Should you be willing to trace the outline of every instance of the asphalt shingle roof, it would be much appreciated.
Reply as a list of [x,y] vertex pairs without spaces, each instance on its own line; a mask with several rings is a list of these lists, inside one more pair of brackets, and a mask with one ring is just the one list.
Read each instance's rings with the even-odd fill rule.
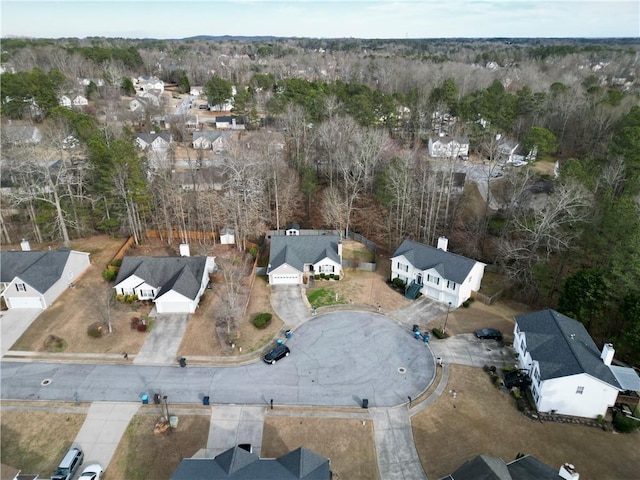
[[561,478],[558,473],[558,469],[555,469],[533,457],[528,455],[515,460],[507,464],[500,458],[484,455],[480,455],[467,461],[454,472],[441,480],[556,480]]
[[158,298],[168,291],[173,290],[192,300],[196,298],[200,288],[200,280],[203,276],[206,265],[206,257],[153,257],[131,256],[124,257],[116,280],[116,285],[133,275],[142,279],[147,283],[159,289],[156,298]]
[[584,373],[591,375],[616,388],[622,388],[609,368],[600,357],[601,352],[597,347],[583,325],[579,322],[551,309],[545,309],[535,312],[516,316],[515,320],[519,330],[525,334],[527,350],[533,359],[539,362],[541,380],[557,378]]
[[296,236],[275,235],[271,237],[270,256],[270,265],[269,272],[286,263],[291,266],[302,272],[304,269],[304,264],[309,264],[316,263],[325,258],[329,258],[339,264],[342,264],[338,254],[338,249],[339,237],[336,235],[314,235]]
[[70,249],[62,247],[58,250],[42,251],[9,251],[0,253],[0,280],[5,283],[10,283],[16,276],[39,292],[44,293],[60,279],[70,254]]
[[460,284],[464,282],[474,266],[476,265],[476,261],[462,256],[407,239],[402,242],[402,243],[391,257],[392,261],[394,258],[402,255],[416,268],[423,271],[433,268],[444,278]]
[[212,459],[196,458],[183,459],[172,476],[171,480],[320,480],[329,480],[331,476],[330,471],[329,460],[301,447],[277,459],[263,459],[238,447],[233,447]]

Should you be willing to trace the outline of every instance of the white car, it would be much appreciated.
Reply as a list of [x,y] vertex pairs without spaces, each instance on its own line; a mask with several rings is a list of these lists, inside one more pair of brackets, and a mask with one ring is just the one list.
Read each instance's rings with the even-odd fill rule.
[[84,469],[80,475],[76,480],[100,480],[101,476],[103,472],[103,467],[99,464],[91,464],[84,468]]

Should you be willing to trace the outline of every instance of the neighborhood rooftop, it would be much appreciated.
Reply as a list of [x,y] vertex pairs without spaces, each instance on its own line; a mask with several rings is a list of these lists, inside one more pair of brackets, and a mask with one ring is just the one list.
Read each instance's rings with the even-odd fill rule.
[[341,261],[337,253],[339,241],[339,236],[335,235],[303,236],[292,236],[274,235],[271,239],[270,264],[270,271],[284,264],[289,265],[303,272],[305,263],[315,263],[320,261],[325,258],[329,258],[340,265]]
[[65,247],[61,247],[60,249],[47,251],[5,251],[0,254],[0,280],[4,283],[10,283],[16,276],[39,292],[44,293],[54,284],[60,279],[71,251]]
[[585,373],[601,380],[617,388],[621,386],[609,367],[601,360],[601,353],[582,324],[552,309],[546,309],[535,312],[515,316],[518,329],[525,334],[527,345],[527,350],[531,353],[531,357],[539,362],[540,368],[540,376],[542,380],[562,377]]

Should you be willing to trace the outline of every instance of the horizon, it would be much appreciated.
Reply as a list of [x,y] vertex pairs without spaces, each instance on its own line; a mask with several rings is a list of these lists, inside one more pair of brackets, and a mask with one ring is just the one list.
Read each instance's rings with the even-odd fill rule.
[[452,0],[445,2],[430,0],[354,0],[343,2],[332,0],[232,0],[171,2],[167,0],[110,1],[98,0],[0,0],[2,15],[0,37],[5,38],[55,39],[117,38],[130,39],[180,40],[195,37],[267,37],[291,39],[361,39],[366,40],[469,39],[589,39],[640,38],[640,2],[627,0],[606,1],[578,0],[549,1],[513,0]]

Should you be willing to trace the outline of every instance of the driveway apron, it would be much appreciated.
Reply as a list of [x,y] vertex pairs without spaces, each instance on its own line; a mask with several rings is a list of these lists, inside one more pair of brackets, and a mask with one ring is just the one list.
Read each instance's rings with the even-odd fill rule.
[[408,409],[404,405],[399,407],[383,409],[376,408],[371,410],[374,422],[374,430],[377,461],[381,480],[427,480],[415,447]]
[[6,355],[13,345],[29,327],[31,324],[43,310],[41,309],[12,309],[6,311],[0,312],[1,336],[1,352],[2,356]]
[[285,324],[293,329],[298,327],[312,316],[310,309],[305,302],[303,298],[303,288],[296,285],[292,286],[280,285],[272,285],[270,299],[272,307],[278,316],[282,319]]
[[442,358],[442,361],[446,363],[463,365],[475,367],[482,367],[485,365],[494,365],[500,367],[505,364],[516,363],[511,350],[498,342],[494,340],[481,340],[476,338],[474,334],[469,333],[465,334],[460,334],[443,340],[434,339],[429,343],[434,356]]
[[85,456],[83,465],[86,466],[92,463],[100,463],[106,470],[125,431],[132,418],[140,407],[140,403],[106,402],[93,402],[90,407],[84,422],[73,443],[83,450]]
[[133,363],[138,364],[176,364],[178,351],[184,334],[186,330],[189,314],[159,314],[155,319],[155,323],[144,344],[140,351],[136,356]]

